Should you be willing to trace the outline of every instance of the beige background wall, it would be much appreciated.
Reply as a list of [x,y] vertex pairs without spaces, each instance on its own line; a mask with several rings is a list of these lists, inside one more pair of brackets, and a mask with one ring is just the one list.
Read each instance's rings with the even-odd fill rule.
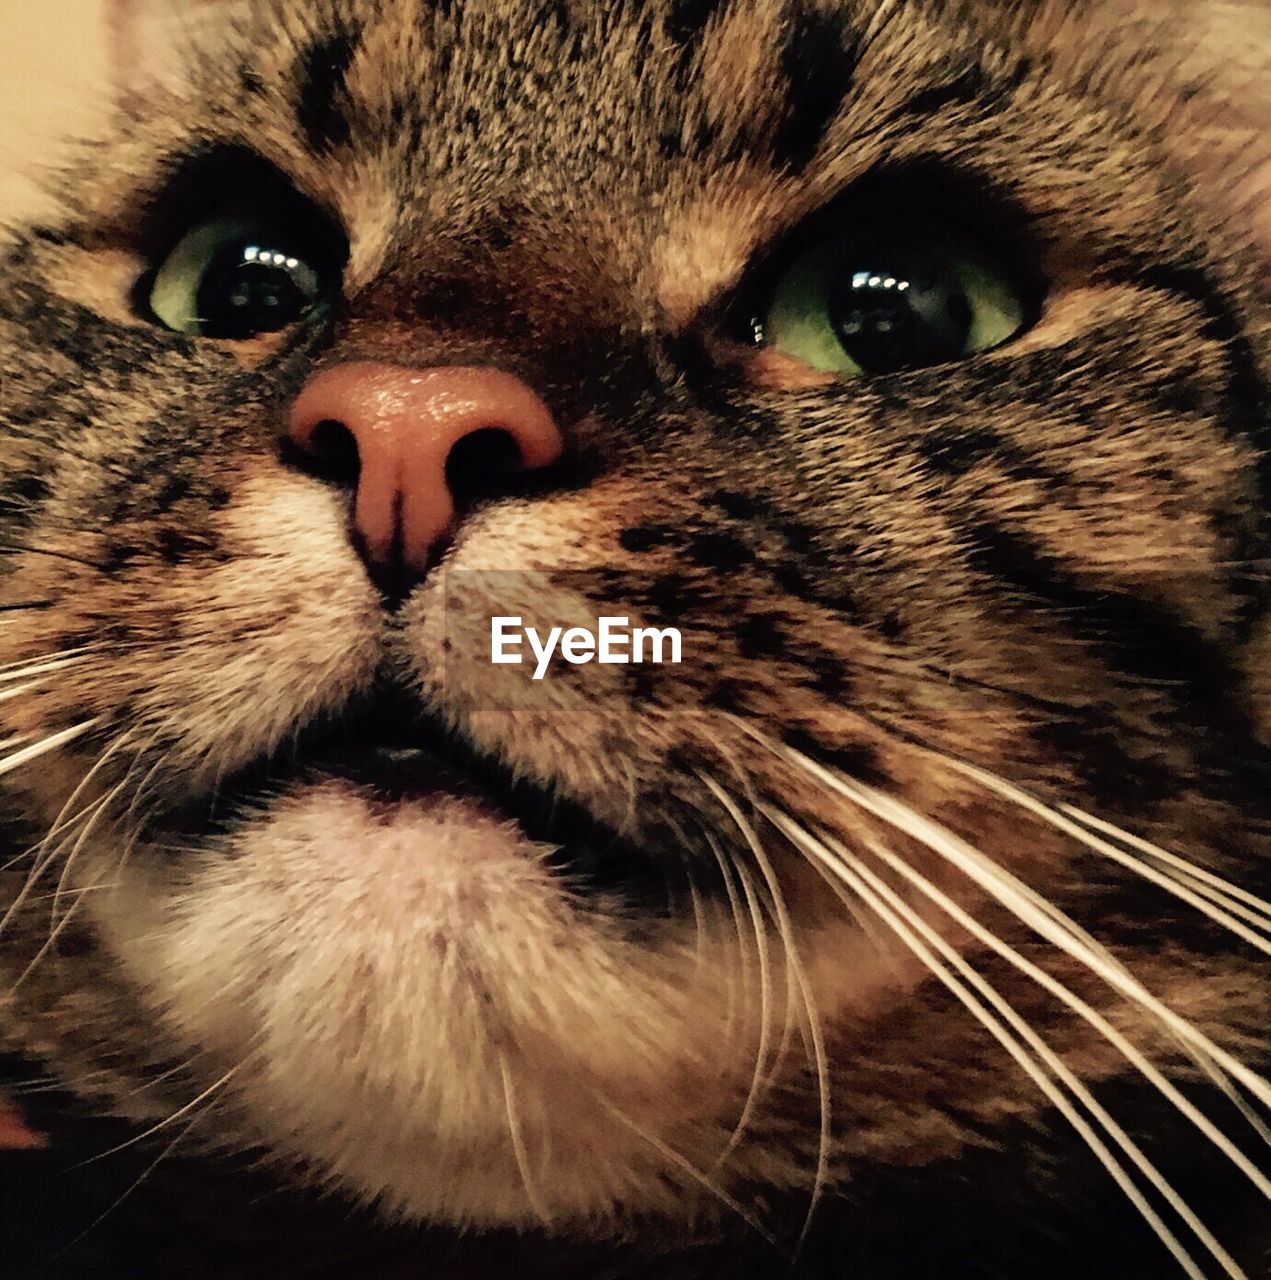
[[33,164],[55,152],[59,140],[70,133],[91,127],[95,104],[102,100],[106,75],[104,0],[0,0],[0,221],[7,221],[35,205],[39,190],[30,177]]

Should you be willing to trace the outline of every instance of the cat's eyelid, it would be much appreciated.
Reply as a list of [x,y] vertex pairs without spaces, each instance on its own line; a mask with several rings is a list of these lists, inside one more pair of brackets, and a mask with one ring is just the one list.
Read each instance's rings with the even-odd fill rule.
[[259,153],[237,145],[203,146],[190,154],[169,161],[170,178],[148,200],[140,218],[135,248],[153,263],[172,250],[187,233],[198,226],[215,221],[272,219],[292,224],[343,268],[349,257],[349,242],[342,215],[322,197],[304,189],[292,176]]

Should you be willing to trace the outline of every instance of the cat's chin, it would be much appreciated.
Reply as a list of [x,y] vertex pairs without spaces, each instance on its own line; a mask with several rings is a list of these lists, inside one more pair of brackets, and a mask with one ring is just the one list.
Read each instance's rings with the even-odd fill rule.
[[[406,770],[396,785],[374,760],[345,775],[311,765],[216,836],[189,847],[178,865],[137,857],[95,908],[109,946],[175,1042],[233,1076],[225,1091],[243,1122],[233,1141],[268,1148],[394,1213],[440,1222],[512,1225],[540,1220],[604,1222],[618,1212],[681,1213],[688,1195],[659,1151],[673,1140],[700,1162],[723,1148],[747,1093],[759,1038],[759,1010],[737,1002],[735,923],[706,903],[697,919],[671,912],[642,916],[608,891],[580,890],[553,860],[556,855],[498,806],[406,757],[388,762]],[[638,1132],[622,1117],[635,1097],[643,1117]]]
[[275,854],[285,862],[290,848],[300,846],[321,863],[344,860],[349,872],[414,890],[394,905],[407,908],[416,894],[425,899],[450,881],[468,881],[484,869],[500,865],[509,874],[513,868],[542,865],[551,849],[536,844],[514,820],[478,797],[423,784],[408,790],[388,790],[345,777],[328,776],[291,788],[273,800],[265,823],[248,822],[235,844],[250,844],[251,859],[267,866]]

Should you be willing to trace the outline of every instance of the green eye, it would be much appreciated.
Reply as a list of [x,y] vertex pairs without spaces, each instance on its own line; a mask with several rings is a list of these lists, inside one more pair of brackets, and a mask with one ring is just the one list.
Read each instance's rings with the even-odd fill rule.
[[780,277],[756,323],[756,338],[766,346],[820,370],[848,375],[893,373],[954,361],[1005,343],[1025,326],[1025,307],[1005,268],[966,236],[922,219],[877,219],[852,225],[796,258]]
[[227,219],[205,223],[188,232],[167,255],[154,276],[149,297],[150,310],[166,327],[180,332],[217,338],[242,339],[286,328],[303,317],[323,295],[329,282],[312,254],[298,236],[248,220]]

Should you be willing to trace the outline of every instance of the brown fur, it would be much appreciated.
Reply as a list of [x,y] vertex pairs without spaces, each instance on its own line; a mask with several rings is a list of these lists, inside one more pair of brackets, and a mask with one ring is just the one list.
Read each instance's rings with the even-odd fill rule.
[[[325,1],[277,5],[184,75],[151,85],[62,188],[64,216],[21,237],[3,266],[3,602],[0,656],[8,664],[83,648],[85,659],[0,704],[0,737],[41,736],[92,720],[91,733],[3,778],[13,833],[1,906],[18,900],[34,864],[20,853],[64,817],[61,845],[3,934],[5,1037],[105,1110],[149,1126],[213,1091],[187,1146],[264,1157],[279,1182],[328,1187],[393,1219],[529,1233],[521,1253],[546,1274],[635,1275],[619,1238],[679,1251],[647,1274],[702,1277],[774,1266],[738,1214],[791,1241],[808,1205],[826,1124],[830,1235],[869,1238],[851,1197],[898,1176],[920,1205],[995,1145],[1007,1152],[971,1204],[1010,1218],[1018,1177],[1039,1177],[1038,1206],[1118,1196],[1083,1172],[1045,1182],[1064,1127],[1011,1060],[867,912],[851,912],[761,815],[773,807],[863,853],[877,838],[1097,1008],[1166,1069],[1188,1076],[1171,1034],[911,839],[855,808],[755,735],[878,787],[972,843],[1084,924],[1161,1000],[1251,1065],[1264,1055],[1265,1004],[1252,950],[958,771],[964,761],[1112,821],[1252,890],[1264,855],[1270,707],[1266,565],[1268,309],[1248,122],[1205,126],[1231,157],[1221,173],[1173,132],[1222,100],[1221,80],[1184,94],[1180,32],[1135,27],[1139,58],[1090,36],[1101,17],[1055,5],[778,2],[520,6]],[[794,947],[741,939],[721,898],[644,918],[607,897],[577,903],[534,857],[508,861],[454,814],[439,817],[426,874],[401,853],[413,834],[389,817],[373,858],[352,866],[332,840],[364,802],[341,785],[271,798],[194,847],[168,848],[162,818],[391,671],[400,693],[443,714],[465,741],[566,797],[656,855],[710,875],[712,846],[783,890]],[[1001,350],[894,378],[836,381],[740,346],[714,322],[755,256],[846,190],[916,167],[992,209],[1045,289],[1037,324]],[[345,535],[346,496],[280,463],[275,442],[288,400],[313,368],[351,358],[501,365],[536,387],[568,430],[572,483],[474,512],[444,564],[390,620]],[[129,292],[154,252],[149,210],[182,159],[209,145],[250,148],[340,221],[351,245],[341,308],[329,325],[236,345],[169,334],[133,314]],[[612,604],[683,623],[687,661],[623,681],[595,668],[493,711],[481,629],[517,595],[562,617]],[[1130,1098],[1134,1074],[1107,1041],[936,911],[923,909],[1086,1081]],[[1135,1093],[1131,1105],[1178,1167],[1201,1167],[1203,1138]],[[1131,1275],[1064,1220],[1068,1274]],[[937,1265],[902,1228],[869,1272],[916,1276]],[[1244,1184],[1220,1209],[1253,1271],[1252,1194]],[[822,72],[838,87],[825,110],[803,90]],[[759,1054],[767,1077],[735,1142]],[[1144,1276],[1171,1265],[1144,1231]],[[828,1113],[820,1105],[816,1045],[827,1060]]]

